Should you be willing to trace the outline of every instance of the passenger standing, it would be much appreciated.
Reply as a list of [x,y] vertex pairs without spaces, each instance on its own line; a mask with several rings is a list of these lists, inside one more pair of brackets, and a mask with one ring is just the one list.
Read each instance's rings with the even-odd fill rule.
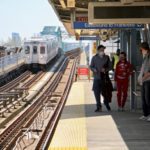
[[140,49],[142,53],[143,57],[143,61],[140,73],[138,79],[138,83],[139,81],[140,85],[142,85],[141,91],[142,95],[142,102],[143,116],[142,116],[138,119],[150,121],[150,50],[149,46],[147,42],[142,42],[144,43],[141,43]]
[[[104,45],[99,45],[97,49],[97,54],[94,56],[93,57],[91,61],[90,67],[93,73],[94,79],[93,83],[93,87],[92,90],[94,91],[94,95],[96,100],[96,108],[95,112],[97,112],[102,111],[101,98],[101,96],[100,96],[102,92],[103,84],[102,73],[108,72],[110,63],[109,56],[105,55],[104,50],[106,47],[102,46]],[[108,100],[104,99],[104,103],[108,111],[112,109],[110,108]]]
[[121,52],[120,55],[120,59],[116,66],[115,76],[115,80],[117,84],[117,97],[118,107],[118,111],[123,111],[124,109],[125,104],[126,102],[127,96],[128,86],[129,76],[131,73],[131,64],[127,61],[126,57],[126,53],[125,52]]

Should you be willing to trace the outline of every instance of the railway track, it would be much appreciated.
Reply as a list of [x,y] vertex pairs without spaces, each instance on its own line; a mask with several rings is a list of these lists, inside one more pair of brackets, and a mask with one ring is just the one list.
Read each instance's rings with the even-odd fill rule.
[[27,78],[30,78],[28,77],[32,74],[31,73],[30,71],[27,71],[25,72],[15,79],[5,85],[1,87],[0,88],[0,92],[8,91],[13,89],[14,88],[19,85],[20,82],[24,82]]
[[[59,119],[59,117],[62,111],[65,104],[65,102],[69,93],[70,89],[70,87],[71,87],[75,72],[76,68],[76,61],[78,60],[73,60],[75,61],[71,61],[71,66],[67,68],[71,68],[67,70],[66,70],[64,74],[64,77],[62,77],[62,82],[64,83],[63,87],[64,86],[63,90],[61,91],[61,95],[58,95],[59,99],[57,103],[57,104],[54,109],[55,109],[54,113],[52,115],[49,120],[49,121],[46,126],[46,127],[42,133],[41,136],[40,140],[39,140],[37,145],[35,147],[36,150],[43,150],[48,149],[49,144],[52,138],[54,131],[54,130]],[[62,85],[61,86],[61,82],[60,80],[60,85],[58,85],[58,89],[61,89]],[[50,101],[54,99],[53,95],[49,100]],[[57,91],[57,89],[55,90]]]
[[40,80],[45,74],[45,73],[41,71],[39,72],[30,80],[24,84],[23,83],[23,87],[31,88],[34,84]]
[[73,59],[77,57],[79,57],[77,56],[81,53],[81,49],[79,48],[75,49],[74,49],[70,51],[65,52],[65,55],[71,59]]
[[[78,53],[70,55],[69,63],[67,58],[61,67],[60,67],[59,71],[56,72],[52,78],[47,84],[40,94],[32,104],[32,105],[28,107],[16,118],[4,131],[0,136],[0,149],[6,149],[10,150],[15,145],[16,145],[14,149],[17,149],[18,143],[18,138],[21,142],[20,138],[21,137],[25,135],[23,133],[31,130],[30,127],[41,111],[46,107],[50,108],[51,112],[53,112],[46,126],[46,127],[45,131],[43,128],[40,140],[36,143],[35,147],[36,149],[40,149],[48,144],[52,135],[52,131],[53,131],[59,116],[64,104],[70,88],[73,78],[77,59],[71,60],[72,57],[73,59],[73,55],[78,55],[76,54]],[[49,131],[49,129],[51,134],[47,134],[46,130],[47,131]],[[78,54],[79,56],[79,51]]]
[[[16,79],[2,87],[0,94],[0,127],[2,127],[9,122],[19,113],[23,110],[28,103],[26,100],[26,96],[27,97],[29,93],[28,90],[34,85],[43,77],[45,73],[43,72],[39,72],[39,73],[35,75],[31,75],[31,72],[27,71],[27,72],[20,76]],[[28,80],[27,81],[27,82],[24,81]],[[21,83],[23,84],[20,84]]]

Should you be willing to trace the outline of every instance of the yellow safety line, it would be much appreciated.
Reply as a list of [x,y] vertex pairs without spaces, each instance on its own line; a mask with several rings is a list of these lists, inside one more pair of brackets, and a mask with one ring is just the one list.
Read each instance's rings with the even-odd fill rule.
[[66,104],[62,114],[61,119],[60,119],[53,138],[51,143],[49,147],[49,150],[87,150],[87,139],[86,126],[85,109],[85,105],[84,98],[85,100],[84,93],[84,83],[81,83],[77,82],[79,83],[74,83],[72,87]]
[[79,147],[55,147],[53,148],[49,148],[49,150],[89,150],[87,148]]

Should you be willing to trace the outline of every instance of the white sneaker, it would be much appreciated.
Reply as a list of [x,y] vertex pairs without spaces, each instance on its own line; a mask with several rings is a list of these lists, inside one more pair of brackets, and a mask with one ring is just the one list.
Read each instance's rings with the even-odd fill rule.
[[138,119],[143,120],[147,120],[149,118],[145,116],[142,116]]

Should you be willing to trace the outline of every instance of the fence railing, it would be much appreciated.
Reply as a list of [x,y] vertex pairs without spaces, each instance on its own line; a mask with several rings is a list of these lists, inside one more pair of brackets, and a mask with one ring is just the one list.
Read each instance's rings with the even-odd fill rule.
[[62,49],[65,51],[69,51],[73,49],[75,49],[81,47],[81,44],[79,43],[67,43],[63,42],[62,45]]
[[18,67],[22,64],[25,63],[25,59],[23,53],[15,53],[17,54],[9,55],[5,56],[0,58],[0,75],[3,74],[3,73],[9,71],[7,70],[11,70],[11,67],[13,69]]

